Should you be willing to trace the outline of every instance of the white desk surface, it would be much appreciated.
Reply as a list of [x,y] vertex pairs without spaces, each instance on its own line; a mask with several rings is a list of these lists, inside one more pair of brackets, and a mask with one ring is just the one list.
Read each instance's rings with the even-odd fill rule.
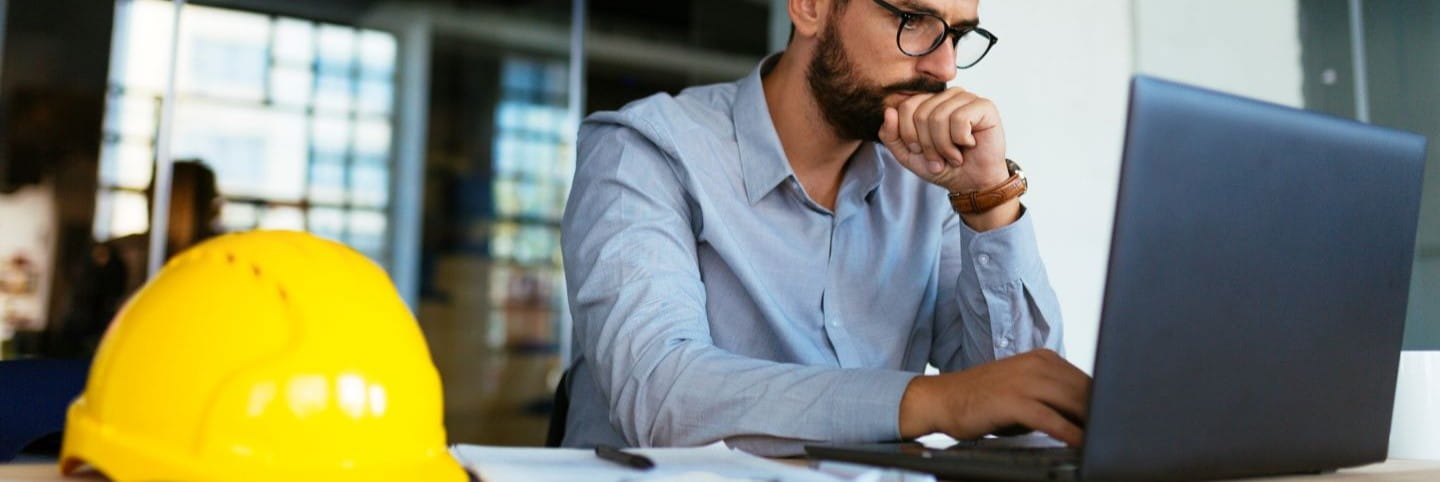
[[[1397,459],[1392,459],[1383,463],[1342,470],[1334,473],[1319,475],[1293,476],[1245,480],[1258,481],[1310,481],[1314,482],[1335,480],[1356,481],[1387,481],[1400,482],[1404,481],[1425,482],[1440,481],[1440,461],[1428,461]],[[106,480],[96,472],[84,472],[71,477],[60,476],[56,465],[41,463],[20,463],[16,464],[0,464],[0,481],[67,481]],[[795,463],[806,463],[801,460],[794,460]]]

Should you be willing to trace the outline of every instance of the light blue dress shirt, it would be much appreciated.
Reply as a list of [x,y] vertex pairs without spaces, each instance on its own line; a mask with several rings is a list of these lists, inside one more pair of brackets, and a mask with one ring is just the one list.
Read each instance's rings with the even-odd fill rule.
[[882,145],[866,142],[849,159],[833,212],[810,200],[790,167],[769,114],[760,77],[778,57],[771,57],[738,82],[690,88],[675,96],[656,94],[615,111],[589,115],[580,130],[576,176],[563,219],[562,244],[575,347],[565,446],[694,446],[718,441],[762,455],[798,455],[804,443],[898,440],[898,405],[909,382],[929,364],[950,372],[1040,347],[1061,350],[1061,314],[1038,252],[1029,213],[1009,226],[982,233],[969,229],[952,210],[944,191],[903,168]]

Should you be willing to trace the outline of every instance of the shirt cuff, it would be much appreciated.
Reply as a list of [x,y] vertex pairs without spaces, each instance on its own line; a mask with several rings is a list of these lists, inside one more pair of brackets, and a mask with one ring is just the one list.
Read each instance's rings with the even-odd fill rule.
[[965,255],[965,263],[974,268],[981,287],[993,287],[1010,284],[1016,281],[1024,279],[1040,266],[1040,258],[1032,221],[1028,211],[1022,207],[1022,214],[1016,221],[1006,226],[981,233],[974,230],[962,222],[958,223]]
[[831,442],[841,443],[854,442],[874,442],[893,441],[901,439],[899,419],[901,400],[912,379],[920,373],[890,370],[852,369],[847,371],[845,380],[838,384],[833,398],[832,431],[833,436]]

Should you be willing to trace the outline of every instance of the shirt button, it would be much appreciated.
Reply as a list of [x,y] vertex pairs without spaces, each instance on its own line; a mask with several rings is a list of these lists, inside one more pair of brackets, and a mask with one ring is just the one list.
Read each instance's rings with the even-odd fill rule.
[[981,254],[977,255],[977,264],[984,266],[989,264],[990,258],[987,254]]
[[841,325],[840,324],[839,320],[832,320],[829,324],[833,327],[838,327]]
[[1003,339],[998,340],[998,346],[1003,349],[1008,347],[1010,343],[1009,339],[1005,338],[1001,338]]

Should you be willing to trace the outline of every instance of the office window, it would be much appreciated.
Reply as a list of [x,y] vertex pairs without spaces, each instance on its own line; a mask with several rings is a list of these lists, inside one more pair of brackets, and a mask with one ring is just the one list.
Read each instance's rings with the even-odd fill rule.
[[490,256],[495,262],[491,275],[490,299],[495,328],[488,339],[493,346],[507,346],[551,351],[557,342],[553,315],[564,311],[563,273],[560,268],[559,225],[573,173],[573,148],[568,130],[571,126],[566,107],[566,67],[563,62],[510,57],[502,60],[499,101],[496,107],[492,175],[495,218],[490,231]]
[[[382,264],[386,264],[394,80],[396,51],[395,38],[389,33],[285,17],[190,5],[183,7],[176,65],[176,100],[171,149],[173,159],[198,159],[215,171],[223,199],[221,222],[227,231],[262,228],[305,230],[349,244]],[[151,180],[170,43],[172,3],[156,0],[120,0],[117,4],[110,76],[100,162],[100,180],[94,236],[102,240],[148,230],[148,215],[144,193]]]

